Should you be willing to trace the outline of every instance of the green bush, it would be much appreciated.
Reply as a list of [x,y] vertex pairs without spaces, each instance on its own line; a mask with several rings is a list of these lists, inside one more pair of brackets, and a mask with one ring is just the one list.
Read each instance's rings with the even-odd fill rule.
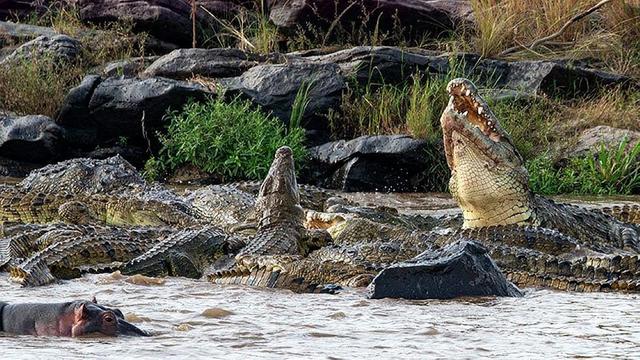
[[640,190],[640,143],[630,149],[626,138],[616,147],[608,150],[603,144],[597,153],[593,155],[571,159],[565,167],[556,168],[547,153],[528,161],[526,165],[530,175],[530,186],[533,191],[540,194],[551,195],[566,193],[592,195],[637,194]]
[[208,173],[220,176],[222,181],[246,179],[261,179],[265,177],[278,147],[285,145],[291,147],[298,166],[306,158],[306,152],[303,146],[304,130],[299,127],[285,128],[281,121],[255,108],[249,101],[236,99],[226,103],[220,96],[201,103],[191,101],[180,111],[172,111],[167,114],[171,122],[166,136],[161,136],[162,147],[158,156],[150,159],[145,166],[145,173],[148,178],[156,178],[183,165],[191,164]]

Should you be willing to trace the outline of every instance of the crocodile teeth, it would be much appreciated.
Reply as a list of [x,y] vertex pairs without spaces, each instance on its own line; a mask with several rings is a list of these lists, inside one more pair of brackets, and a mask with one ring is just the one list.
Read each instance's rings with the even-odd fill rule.
[[466,111],[462,113],[463,116],[467,116],[468,115],[468,111]]
[[471,92],[468,88],[465,92],[466,97],[467,96],[470,96]]
[[480,115],[482,114],[484,109],[483,108],[482,106],[479,106],[477,109],[478,114]]

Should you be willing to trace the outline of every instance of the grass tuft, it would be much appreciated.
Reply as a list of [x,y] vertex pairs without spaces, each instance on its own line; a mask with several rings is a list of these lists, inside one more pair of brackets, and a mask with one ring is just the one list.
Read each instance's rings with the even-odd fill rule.
[[168,112],[170,123],[166,136],[161,136],[162,147],[158,156],[149,160],[145,167],[145,173],[148,178],[157,179],[161,174],[165,174],[184,165],[191,164],[206,172],[220,177],[221,181],[249,179],[259,180],[265,177],[277,148],[284,145],[291,147],[298,165],[302,164],[307,155],[303,145],[304,139],[304,130],[299,127],[291,127],[287,133],[281,121],[255,108],[250,101],[235,99],[227,103],[219,96],[204,103],[190,102],[180,111]]

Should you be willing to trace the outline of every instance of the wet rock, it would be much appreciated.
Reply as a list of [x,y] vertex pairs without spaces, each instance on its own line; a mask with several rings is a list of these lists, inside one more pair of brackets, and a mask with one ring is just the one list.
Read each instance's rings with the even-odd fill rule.
[[80,42],[66,35],[55,35],[53,36],[40,36],[18,47],[10,55],[3,59],[0,65],[4,65],[13,64],[17,62],[26,61],[36,58],[49,58],[55,61],[64,62],[73,61],[79,55],[80,49]]
[[33,39],[40,36],[52,37],[59,34],[51,28],[33,25],[18,23],[0,21],[0,46],[4,46],[10,44],[19,44]]
[[143,73],[147,76],[161,76],[176,79],[183,79],[198,75],[211,78],[232,77],[239,76],[247,70],[266,60],[264,56],[246,52],[238,49],[218,48],[220,49],[179,49],[161,57],[150,65]]
[[363,136],[349,141],[341,140],[324,144],[310,149],[311,168],[316,169],[316,173],[310,176],[320,186],[347,191],[415,191],[419,188],[424,176],[424,172],[429,165],[426,160],[427,142],[423,140],[418,140],[405,135],[393,135],[389,136]]
[[135,77],[149,65],[158,59],[158,56],[151,56],[147,57],[136,57],[128,59],[114,61],[104,65],[98,73],[105,77],[116,76]]
[[[463,0],[409,0],[405,1],[387,0],[361,0],[357,1],[333,0],[269,0],[270,20],[281,28],[293,33],[301,28],[307,29],[309,24],[317,30],[324,32],[336,24],[350,30],[354,25],[363,26],[372,31],[377,27],[380,33],[390,33],[401,39],[422,41],[425,36],[439,36],[445,32],[466,25],[470,25],[473,20],[471,7],[469,1]],[[399,28],[402,33],[398,33]]]
[[640,132],[601,125],[584,131],[579,137],[576,144],[571,148],[565,152],[565,158],[570,158],[583,156],[595,153],[599,151],[602,145],[607,149],[616,149],[625,138],[627,141],[627,148],[630,149],[640,142]]
[[375,299],[385,298],[426,299],[448,299],[465,296],[507,296],[516,297],[522,295],[518,288],[509,282],[489,256],[486,249],[481,244],[466,240],[460,240],[437,251],[427,251],[408,261],[390,266],[380,272],[369,286],[369,297]]
[[44,163],[58,157],[62,145],[64,130],[57,125],[49,117],[40,115],[32,115],[17,117],[9,116],[0,116],[0,156],[14,160],[35,163]]
[[[52,193],[63,191],[69,191],[70,187],[74,187],[73,192],[87,194],[110,193],[124,187],[137,184],[143,186],[145,182],[133,166],[119,155],[110,158],[99,160],[84,158],[78,158],[64,161],[46,166],[31,172],[27,177],[20,182],[19,186],[25,190]],[[77,188],[78,184],[82,184],[82,189]]]
[[[78,0],[78,6],[81,19],[88,22],[99,23],[128,19],[133,22],[135,30],[148,32],[159,40],[175,44],[181,47],[191,46],[192,34],[191,7],[190,1],[164,0],[142,0],[138,1],[124,0]],[[216,25],[216,21],[200,7],[205,8],[219,19],[232,18],[242,8],[242,4],[250,1],[234,0],[199,0],[196,18],[202,27],[209,28]]]
[[71,90],[67,96],[57,117],[56,122],[67,130],[69,144],[81,149],[90,150],[97,146],[108,147],[123,141],[130,145],[147,147],[151,137],[166,126],[165,112],[169,108],[178,109],[190,99],[202,99],[210,92],[201,85],[158,77],[149,79],[113,77],[104,78],[92,75],[86,77],[79,86]]
[[304,126],[308,129],[327,129],[326,115],[330,109],[338,107],[342,92],[346,86],[338,66],[334,64],[320,64],[300,62],[294,63],[261,65],[253,67],[240,76],[235,78],[221,80],[221,84],[231,96],[235,94],[240,94],[248,98],[288,124],[294,99],[298,91],[303,84],[311,84],[309,95],[309,102],[304,115],[305,122]]

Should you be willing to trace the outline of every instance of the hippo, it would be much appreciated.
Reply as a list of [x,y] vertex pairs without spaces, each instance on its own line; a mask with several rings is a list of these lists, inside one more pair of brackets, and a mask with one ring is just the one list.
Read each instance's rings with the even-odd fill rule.
[[122,312],[118,309],[100,305],[95,300],[91,301],[76,301],[61,303],[31,303],[11,304],[0,302],[0,332],[22,335],[51,336],[64,336],[75,337],[91,335],[114,336],[122,335],[141,336],[150,336],[147,332],[140,329],[125,320]]

